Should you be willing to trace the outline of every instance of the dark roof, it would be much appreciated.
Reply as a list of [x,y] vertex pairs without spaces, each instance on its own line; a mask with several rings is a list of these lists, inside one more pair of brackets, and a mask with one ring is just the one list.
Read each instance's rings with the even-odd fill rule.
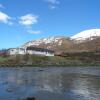
[[27,50],[33,50],[37,51],[46,52],[54,53],[54,51],[52,50],[42,48],[32,47],[27,47],[26,51]]
[[9,50],[15,49],[20,50],[18,49],[22,50],[26,50],[23,48],[8,48],[10,49],[6,49]]

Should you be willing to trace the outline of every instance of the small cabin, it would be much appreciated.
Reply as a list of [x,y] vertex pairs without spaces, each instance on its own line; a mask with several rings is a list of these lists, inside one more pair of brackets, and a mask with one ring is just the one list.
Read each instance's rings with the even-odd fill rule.
[[26,52],[27,51],[23,48],[12,48],[8,49],[8,54],[11,55],[15,55],[20,54],[24,55]]

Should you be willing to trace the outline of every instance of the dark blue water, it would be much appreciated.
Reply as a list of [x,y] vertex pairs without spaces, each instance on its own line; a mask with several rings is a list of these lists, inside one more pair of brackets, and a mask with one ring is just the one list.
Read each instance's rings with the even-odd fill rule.
[[37,99],[35,100],[100,100],[100,68],[96,67],[83,67],[85,68],[79,67],[69,67],[65,68],[61,67],[59,68],[55,67],[49,68],[36,68],[28,67],[26,68],[0,68],[0,100],[24,100],[28,97],[33,96]]

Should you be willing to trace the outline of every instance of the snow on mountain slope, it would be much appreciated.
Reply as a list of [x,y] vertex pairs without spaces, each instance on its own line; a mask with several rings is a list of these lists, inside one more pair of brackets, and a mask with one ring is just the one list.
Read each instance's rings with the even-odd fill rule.
[[98,45],[100,44],[99,40],[100,34],[100,29],[89,29],[91,30],[86,30],[79,33],[75,35],[70,38],[62,36],[56,37],[52,37],[39,39],[30,41],[21,46],[21,47],[26,48],[30,46],[42,48],[53,50],[57,52],[67,52],[73,50],[80,50],[81,47],[83,51],[84,50],[89,50],[91,49],[92,51],[91,46],[94,50],[94,48],[97,48],[97,46],[95,46],[98,41]]
[[96,37],[100,36],[100,29],[89,29],[91,30],[86,30],[79,33],[71,37],[71,38],[81,42],[88,39],[91,40],[92,40]]
[[49,44],[53,46],[54,44],[58,45],[62,45],[62,38],[65,38],[63,37],[51,37],[47,38],[44,38],[31,41],[28,42],[21,47],[25,47],[23,48],[30,46],[34,46],[47,45],[50,47]]
[[70,50],[71,46],[72,48],[73,42],[70,38],[62,36],[58,36],[60,37],[52,37],[39,39],[30,41],[21,46],[22,48],[26,48],[32,46],[32,47],[43,48],[51,50],[53,50],[58,53],[59,52],[63,52],[69,50]]

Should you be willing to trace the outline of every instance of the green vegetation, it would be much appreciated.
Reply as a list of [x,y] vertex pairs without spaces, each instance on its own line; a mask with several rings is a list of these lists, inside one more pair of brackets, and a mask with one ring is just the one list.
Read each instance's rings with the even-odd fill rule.
[[34,55],[24,55],[8,56],[1,56],[0,59],[0,66],[41,66],[39,67],[43,66],[47,67],[45,66],[100,66],[100,53],[86,52],[82,52],[84,53],[65,53],[59,56],[50,57],[46,56]]
[[6,57],[2,57],[1,55],[0,60],[0,62],[3,62],[8,60],[8,58]]

